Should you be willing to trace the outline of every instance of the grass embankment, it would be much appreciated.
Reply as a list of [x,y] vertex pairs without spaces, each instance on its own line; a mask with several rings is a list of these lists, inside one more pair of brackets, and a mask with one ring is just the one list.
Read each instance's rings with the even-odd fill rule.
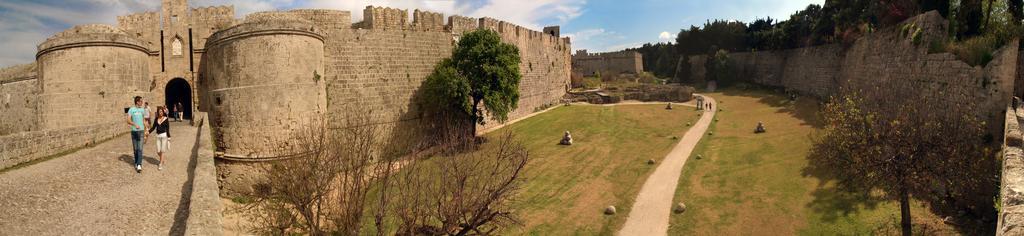
[[[810,135],[821,126],[815,115],[818,109],[817,100],[802,97],[793,103],[784,97],[770,92],[727,90],[723,92],[707,94],[719,101],[716,108],[722,108],[715,117],[720,121],[712,124],[711,130],[716,135],[706,137],[698,145],[692,155],[702,155],[703,159],[690,158],[685,167],[676,192],[676,201],[684,202],[688,208],[684,214],[672,214],[669,235],[842,235],[898,234],[899,208],[895,201],[872,201],[856,194],[849,194],[837,190],[833,182],[821,182],[821,173],[807,173],[806,168],[809,164],[806,157],[812,145]],[[953,233],[949,227],[940,223],[939,218],[919,204],[913,204],[912,212],[916,231],[923,230],[940,234]],[[753,134],[757,121],[765,122],[767,133]]]
[[[523,234],[542,235],[593,235],[598,234],[611,235],[623,224],[635,197],[646,178],[657,165],[646,165],[647,159],[661,160],[679,140],[674,137],[682,137],[688,128],[687,123],[695,122],[698,117],[693,107],[675,106],[675,110],[666,110],[664,105],[630,105],[610,106],[575,105],[558,108],[492,132],[486,136],[498,136],[509,130],[513,131],[530,151],[531,160],[526,169],[527,183],[513,205],[524,225],[505,230],[502,234],[519,235]],[[570,131],[574,139],[573,146],[556,145],[566,129]],[[618,214],[607,216],[601,213],[607,205],[615,205],[618,209]]]

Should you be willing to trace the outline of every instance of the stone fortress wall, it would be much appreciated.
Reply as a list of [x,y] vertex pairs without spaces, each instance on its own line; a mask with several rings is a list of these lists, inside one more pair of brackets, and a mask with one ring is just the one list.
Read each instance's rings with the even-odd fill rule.
[[[781,88],[826,99],[835,94],[847,83],[868,83],[881,80],[895,80],[910,88],[951,85],[968,87],[975,92],[964,97],[948,99],[976,99],[981,101],[983,115],[991,124],[993,134],[1001,134],[1004,108],[1012,96],[1014,83],[1016,79],[1018,47],[1016,43],[1011,43],[996,52],[992,61],[984,66],[970,66],[949,53],[928,53],[930,42],[944,38],[946,33],[946,21],[934,11],[903,21],[900,26],[909,24],[922,30],[921,40],[916,44],[908,35],[899,33],[899,27],[883,29],[858,39],[851,47],[845,48],[841,45],[827,45],[777,51],[741,52],[729,54],[742,78],[748,82]],[[705,80],[704,56],[693,56],[688,59],[691,63],[691,80],[699,83]]]
[[572,57],[572,65],[573,69],[581,73],[585,76],[593,76],[599,73],[606,76],[615,75],[626,73],[633,74],[638,74],[643,71],[643,59],[641,53],[634,51],[625,51],[598,53],[588,53],[587,50],[578,50]]
[[[406,10],[370,6],[366,8],[362,22],[351,23],[350,12],[331,10],[299,10],[253,13],[242,24],[215,34],[212,39],[243,28],[254,28],[246,31],[274,31],[250,38],[270,37],[281,41],[273,43],[237,42],[222,44],[210,41],[203,66],[200,93],[210,96],[201,98],[202,109],[209,109],[218,149],[224,153],[217,163],[224,192],[247,191],[253,182],[251,161],[287,157],[289,146],[253,144],[255,142],[286,143],[279,140],[289,138],[290,132],[307,118],[323,117],[332,129],[368,125],[381,126],[381,138],[391,142],[407,142],[428,136],[423,127],[423,114],[418,103],[420,86],[440,60],[449,57],[459,37],[464,33],[481,27],[496,30],[503,41],[518,46],[522,60],[519,107],[508,115],[512,120],[561,102],[569,83],[570,47],[568,40],[490,18],[478,19],[460,16],[450,16],[446,25],[443,14],[416,10],[410,22]],[[264,116],[261,127],[272,127],[259,131],[267,134],[252,134],[229,131],[233,123],[246,124],[240,127],[252,127],[257,116],[278,108],[254,107],[245,103],[266,96],[280,97],[291,102],[278,106],[301,110],[322,109],[323,113],[292,117]],[[268,92],[285,91],[289,93],[263,95],[253,92],[238,92],[231,96],[221,92],[224,78],[240,81],[226,83],[244,87],[244,82],[257,76],[275,77],[265,82],[314,84],[326,87],[322,95],[312,90],[295,94],[290,87],[268,88],[251,88]],[[307,61],[284,55],[273,47],[307,47],[321,44],[315,40],[301,43],[283,41],[322,37],[322,62]],[[299,63],[311,66],[293,66],[302,70],[268,71],[282,69],[265,65],[284,65],[288,63]],[[308,25],[307,30],[280,31],[280,24]],[[369,116],[369,124],[351,123],[350,117]],[[317,107],[302,101],[314,101],[326,99],[326,107]],[[244,47],[248,49],[235,52],[220,52],[221,48]],[[269,62],[260,55],[283,58],[281,62]],[[251,75],[242,75],[238,68],[249,68]],[[480,129],[499,125],[492,120]],[[224,69],[237,72],[241,76],[222,73]],[[237,101],[233,107],[221,107]],[[211,85],[209,93],[201,92]]]
[[1017,104],[1015,106],[1012,104],[1007,107],[1005,114],[1004,137],[1001,155],[1003,165],[1001,171],[1001,181],[999,201],[1000,201],[1000,212],[997,219],[997,226],[996,235],[1020,235],[1024,234],[1024,202],[1024,150],[1024,139],[1022,139],[1022,130],[1019,122],[1024,121],[1024,108]]
[[0,122],[0,136],[27,131],[38,130],[37,118],[35,112],[38,101],[38,94],[39,92],[36,68],[36,63],[20,65],[0,69]]
[[[137,95],[145,96],[154,108],[173,98],[188,102],[186,113],[208,111],[216,148],[221,155],[217,162],[222,180],[231,179],[231,163],[257,161],[265,157],[281,157],[293,142],[287,138],[311,118],[323,117],[334,130],[353,125],[380,125],[387,131],[380,137],[393,140],[423,138],[429,133],[423,129],[423,114],[418,103],[420,86],[438,62],[450,55],[459,37],[467,31],[482,28],[496,30],[504,41],[518,46],[522,58],[519,108],[509,114],[511,120],[559,103],[568,88],[570,68],[570,45],[567,38],[559,38],[557,27],[546,27],[544,33],[494,19],[451,16],[415,9],[411,15],[405,10],[370,6],[364,10],[364,19],[354,23],[348,11],[312,9],[254,13],[242,20],[234,18],[234,9],[229,6],[190,8],[186,0],[164,0],[161,10],[117,17],[118,26],[82,25],[57,34],[40,45],[36,63],[0,69],[0,169],[56,154],[127,133],[123,109],[132,105],[131,98]],[[345,120],[355,114],[370,114],[366,124],[348,124]],[[183,94],[172,94],[176,83],[185,85]],[[489,122],[480,129],[496,126],[498,122]]]
[[149,96],[149,82],[148,52],[141,41],[114,27],[103,25],[79,25],[55,35],[39,45],[35,63],[0,70],[0,94],[4,100],[0,134],[0,168],[5,168],[98,142],[127,132],[123,108],[129,105],[133,96],[140,95]]

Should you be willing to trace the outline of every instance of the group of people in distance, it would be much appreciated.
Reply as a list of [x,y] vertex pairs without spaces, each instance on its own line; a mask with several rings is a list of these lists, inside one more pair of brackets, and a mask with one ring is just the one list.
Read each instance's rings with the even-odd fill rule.
[[[143,144],[148,143],[149,135],[155,131],[156,133],[156,146],[159,159],[158,169],[163,171],[164,154],[170,150],[170,116],[175,116],[175,119],[180,122],[183,114],[181,103],[177,103],[169,111],[167,107],[161,106],[157,107],[155,113],[151,111],[148,102],[145,102],[141,96],[135,96],[133,106],[126,110],[127,116],[127,122],[131,129],[131,136],[133,147],[135,169],[137,173],[141,173],[142,169],[143,149]],[[154,114],[152,120],[150,114]]]

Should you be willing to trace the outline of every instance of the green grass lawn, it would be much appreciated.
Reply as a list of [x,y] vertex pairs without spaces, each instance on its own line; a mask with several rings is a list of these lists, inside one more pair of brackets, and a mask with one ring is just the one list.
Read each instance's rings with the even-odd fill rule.
[[[795,102],[788,101],[783,97],[770,92],[728,90],[724,92],[707,94],[719,101],[716,106],[723,109],[716,116],[719,121],[712,124],[711,130],[715,135],[706,137],[700,142],[692,155],[702,155],[703,159],[692,158],[686,164],[676,192],[676,201],[684,202],[688,208],[685,213],[671,215],[669,235],[835,235],[898,234],[899,208],[895,201],[870,202],[855,194],[846,194],[835,189],[834,183],[821,181],[812,173],[806,173],[805,169],[809,164],[806,157],[811,147],[810,137],[819,124],[816,117],[817,101],[803,96]],[[912,204],[914,220],[917,231],[928,227],[929,233],[950,234],[954,232],[920,204]],[[757,121],[764,121],[768,132],[763,134],[753,134]]]
[[[691,107],[678,106],[673,110],[666,110],[664,105],[631,105],[613,106],[574,105],[555,109],[492,132],[486,136],[495,137],[509,130],[513,131],[530,151],[531,160],[526,169],[525,175],[527,182],[513,206],[523,225],[504,230],[501,235],[611,235],[622,226],[639,188],[656,166],[646,164],[647,159],[661,160],[678,141],[672,136],[681,137],[688,128],[687,123],[697,121],[697,112]],[[565,130],[570,130],[574,139],[573,146],[561,146],[557,144]],[[619,214],[608,216],[601,214],[607,205],[616,205]]]

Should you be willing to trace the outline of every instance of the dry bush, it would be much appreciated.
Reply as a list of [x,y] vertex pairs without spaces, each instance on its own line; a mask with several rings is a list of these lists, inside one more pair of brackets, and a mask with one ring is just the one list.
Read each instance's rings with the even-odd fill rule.
[[335,164],[340,156],[326,147],[334,141],[328,136],[324,120],[312,120],[307,128],[299,130],[291,136],[295,144],[287,151],[293,155],[260,166],[267,179],[265,183],[256,185],[255,191],[248,197],[255,200],[246,207],[253,210],[252,225],[254,233],[273,234],[284,233],[291,228],[300,228],[312,235],[324,235],[323,225],[329,213],[325,209],[329,195],[337,187],[334,181],[339,173],[339,165]]
[[[395,204],[395,214],[399,221],[399,235],[487,235],[494,234],[499,228],[519,223],[509,206],[523,183],[522,172],[529,160],[529,155],[524,146],[509,132],[480,150],[443,151],[444,155],[408,164],[396,184],[404,190],[397,194],[402,199]],[[448,146],[453,149],[467,146]]]
[[[295,149],[288,153],[298,153],[293,157],[272,162],[262,167],[269,181],[259,185],[246,206],[251,219],[253,233],[269,235],[293,234],[326,235],[361,235],[365,214],[371,214],[377,235],[385,235],[391,226],[396,226],[398,235],[483,235],[492,234],[501,227],[518,222],[508,206],[523,182],[521,175],[529,157],[524,147],[510,133],[479,150],[473,136],[466,136],[464,122],[450,121],[444,129],[457,129],[444,132],[436,140],[425,142],[413,150],[421,150],[429,144],[439,155],[427,159],[428,154],[414,152],[410,159],[401,159],[397,148],[409,145],[384,144],[380,125],[370,125],[369,115],[346,118],[344,128],[330,129],[320,120],[294,134]],[[367,198],[372,189],[380,193],[374,198]]]

